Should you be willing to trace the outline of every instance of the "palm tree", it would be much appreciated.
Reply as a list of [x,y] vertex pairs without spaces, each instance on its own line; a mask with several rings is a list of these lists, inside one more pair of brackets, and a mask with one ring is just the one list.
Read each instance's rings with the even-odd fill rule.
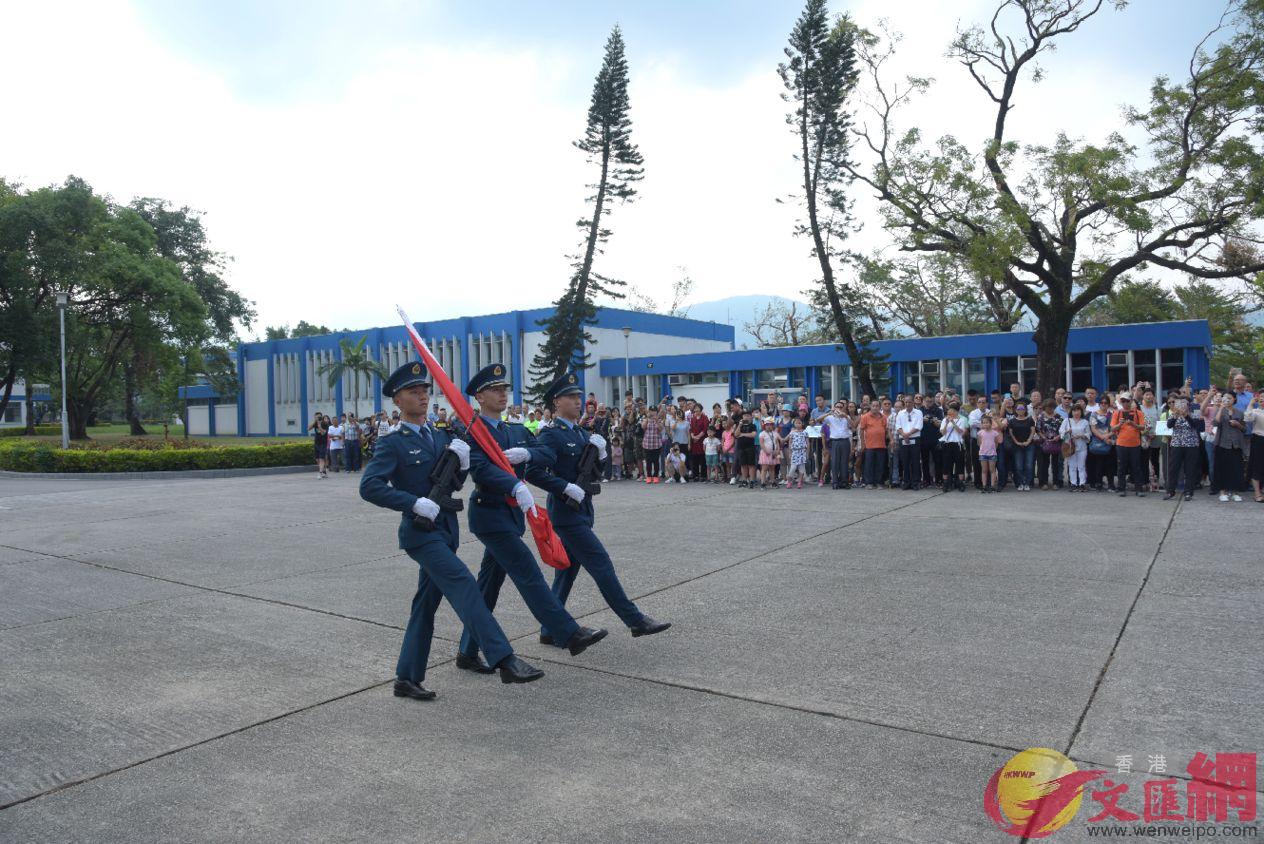
[[380,362],[373,360],[365,349],[367,334],[353,345],[346,339],[340,339],[341,354],[340,359],[319,367],[318,374],[327,375],[330,388],[334,388],[338,381],[346,374],[350,374],[353,394],[353,413],[359,419],[358,404],[360,378],[364,376],[378,375],[382,380],[390,376]]

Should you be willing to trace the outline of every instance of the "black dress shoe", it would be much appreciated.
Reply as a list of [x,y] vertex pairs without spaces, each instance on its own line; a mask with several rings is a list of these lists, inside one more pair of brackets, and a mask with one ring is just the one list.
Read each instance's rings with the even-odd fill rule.
[[502,683],[528,683],[544,677],[544,672],[530,665],[516,656],[511,654],[499,662],[495,668],[499,670]]
[[660,622],[648,617],[644,617],[642,623],[638,625],[630,627],[631,637],[637,637],[651,635],[661,632],[671,627],[671,622]]
[[455,665],[459,669],[470,671],[481,674],[490,674],[494,673],[494,669],[490,666],[478,655],[470,656],[463,654],[458,654]]
[[393,693],[395,697],[407,697],[422,700],[432,700],[436,698],[436,693],[425,688],[421,684],[417,682],[397,678],[394,683]]
[[553,639],[550,635],[541,633],[539,636],[539,643],[545,645],[556,645]]
[[577,656],[589,647],[607,636],[609,632],[605,629],[597,628],[580,627],[574,635],[567,641],[567,646],[572,656]]

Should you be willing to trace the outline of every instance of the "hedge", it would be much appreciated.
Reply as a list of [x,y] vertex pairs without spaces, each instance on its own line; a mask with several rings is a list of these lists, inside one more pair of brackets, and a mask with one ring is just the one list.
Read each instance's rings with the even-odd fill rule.
[[225,469],[303,465],[313,461],[312,447],[308,441],[282,444],[146,450],[123,448],[103,450],[73,448],[65,450],[46,443],[22,442],[0,444],[0,470],[23,472],[49,472],[74,473],[166,471],[210,469]]
[[[26,434],[25,426],[12,426],[0,428],[0,438],[20,437]],[[61,429],[60,425],[35,425],[35,435],[57,435],[61,433]]]

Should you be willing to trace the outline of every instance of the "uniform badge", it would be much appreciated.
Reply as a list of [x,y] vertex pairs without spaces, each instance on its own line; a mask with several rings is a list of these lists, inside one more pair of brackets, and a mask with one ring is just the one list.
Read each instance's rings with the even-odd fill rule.
[[576,375],[572,373],[568,378],[568,383],[573,385],[577,383],[577,379]]
[[409,454],[415,455],[420,453],[422,449],[414,449],[409,451]]
[[421,371],[420,364],[415,363],[410,370],[413,375],[419,375]]
[[502,366],[497,365],[493,371],[494,375],[498,376],[502,376],[504,371]]

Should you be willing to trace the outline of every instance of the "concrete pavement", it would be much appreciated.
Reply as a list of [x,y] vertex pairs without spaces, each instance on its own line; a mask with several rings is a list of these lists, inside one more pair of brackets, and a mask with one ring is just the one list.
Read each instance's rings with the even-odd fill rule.
[[[1007,841],[983,813],[983,788],[993,771],[1024,747],[1049,746],[1129,783],[1137,812],[1144,775],[1115,775],[1117,755],[1164,754],[1178,782],[1194,752],[1258,751],[1264,743],[1259,612],[1264,574],[1264,506],[1220,504],[1202,495],[1189,503],[1071,493],[748,491],[726,486],[607,484],[598,500],[598,527],[627,587],[646,612],[676,624],[667,634],[633,641],[582,574],[569,606],[586,623],[611,627],[611,637],[578,658],[535,642],[535,624],[512,587],[505,588],[497,615],[522,655],[548,672],[540,683],[515,687],[453,669],[458,622],[445,604],[427,683],[440,697],[430,705],[393,699],[389,685],[417,569],[394,545],[396,516],[359,501],[352,477],[302,475],[203,480],[0,482],[0,840],[111,840],[736,841]],[[1086,797],[1077,818],[1051,841],[1087,840],[1094,804]],[[475,569],[483,549],[467,532],[459,555]]]

